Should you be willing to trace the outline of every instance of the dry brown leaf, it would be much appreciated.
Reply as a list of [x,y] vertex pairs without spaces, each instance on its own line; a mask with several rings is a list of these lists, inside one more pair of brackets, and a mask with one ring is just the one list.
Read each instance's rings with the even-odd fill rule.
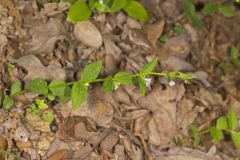
[[118,140],[118,132],[113,132],[111,133],[101,142],[100,147],[103,151],[104,150],[111,152],[111,151],[116,144]]
[[164,20],[160,19],[162,20],[156,22],[152,24],[147,24],[145,27],[147,34],[148,39],[151,43],[152,46],[156,48],[157,47],[156,43],[157,45],[158,40],[162,34],[164,28],[164,24],[165,24]]
[[30,25],[32,25],[30,29],[29,28],[29,33],[32,38],[33,39],[28,39],[28,40],[25,45],[26,45],[26,53],[29,54],[36,54],[49,53],[53,51],[55,46],[55,43],[59,40],[61,40],[66,39],[66,35],[67,33],[63,25],[60,20],[51,18],[45,23],[41,22],[35,22]]
[[51,61],[49,65],[46,68],[37,57],[33,55],[29,55],[27,56],[23,56],[16,60],[12,60],[13,64],[14,62],[16,63],[20,66],[24,67],[27,71],[28,74],[27,75],[24,79],[26,80],[30,80],[41,77],[42,78],[49,80],[65,80],[73,75],[73,72],[68,70],[63,69],[60,63],[56,61]]
[[68,150],[66,150],[62,149],[64,150],[59,150],[54,153],[48,158],[46,159],[49,160],[67,160],[68,154]]

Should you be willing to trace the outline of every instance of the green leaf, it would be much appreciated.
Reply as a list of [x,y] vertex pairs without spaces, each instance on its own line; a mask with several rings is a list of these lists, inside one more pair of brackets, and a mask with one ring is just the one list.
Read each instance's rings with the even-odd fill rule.
[[29,83],[28,88],[29,90],[35,93],[40,94],[47,95],[48,93],[48,88],[47,83],[44,79],[40,78],[37,78],[33,80]]
[[130,16],[142,22],[146,22],[148,19],[148,14],[144,7],[138,2],[137,1],[129,0],[125,6],[124,6],[123,10]]
[[210,4],[206,4],[203,9],[204,10],[202,10],[204,14],[210,15],[213,14],[213,13],[218,11],[218,5],[213,3],[208,3]]
[[82,0],[79,0],[75,2],[70,8],[67,14],[67,20],[71,22],[75,22],[87,20],[91,15],[92,14],[90,9],[86,3]]
[[22,91],[22,84],[20,80],[19,80],[15,82],[14,82],[11,87],[11,96],[21,91]]
[[112,76],[108,76],[104,81],[102,88],[103,91],[110,91],[114,89],[114,84],[113,77]]
[[238,57],[239,59],[239,54],[237,48],[233,46],[232,45],[230,49],[231,57],[232,61],[234,65],[238,65],[240,63]]
[[240,133],[239,132],[231,131],[231,138],[235,146],[239,149],[240,149]]
[[120,84],[127,85],[132,85],[134,83],[133,80],[132,74],[125,72],[121,72],[117,73],[114,77],[113,80],[119,82]]
[[154,58],[151,62],[144,67],[140,73],[141,74],[147,74],[152,71],[153,71],[157,64],[158,60],[157,58]]
[[50,111],[42,115],[42,119],[46,121],[47,122],[51,123],[54,119],[54,115],[52,111]]
[[198,133],[198,129],[195,125],[191,124],[192,125],[188,125],[190,126],[188,127],[191,133],[191,135],[193,139],[193,145],[196,146],[200,144],[200,137]]
[[210,130],[210,134],[212,139],[215,141],[219,141],[223,139],[223,135],[222,131],[214,127],[213,126]]
[[71,4],[75,2],[77,0],[62,0],[65,2],[71,3]]
[[86,82],[84,81],[95,80],[97,78],[101,70],[102,64],[102,62],[101,61],[97,61],[97,62],[92,63],[88,65],[84,68],[82,73],[81,76],[81,81]]
[[227,117],[228,119],[228,123],[229,129],[233,130],[237,128],[237,117],[235,109],[233,107],[229,109]]
[[216,124],[216,128],[220,130],[224,129],[228,129],[228,124],[227,117],[223,116],[221,118],[220,116],[217,120]]
[[140,90],[141,95],[143,95],[144,96],[146,92],[146,82],[144,77],[140,75],[139,77],[138,75],[138,79]]
[[66,83],[66,82],[59,80],[54,80],[49,84],[49,88],[53,95],[58,97],[63,100],[66,99],[68,99],[70,96],[71,91],[70,87],[65,85]]
[[169,38],[167,34],[163,34],[160,38],[160,42],[165,43]]
[[197,16],[196,10],[194,4],[189,0],[184,0],[183,3],[183,8],[185,12],[185,13],[190,20],[191,20],[193,24],[196,28],[201,29],[203,27],[203,23]]
[[235,15],[235,12],[233,8],[230,7],[232,6],[225,4],[221,5],[219,5],[218,9],[218,13],[219,13],[227,17],[231,17]]
[[5,96],[3,100],[3,108],[9,110],[7,109],[11,109],[13,107],[14,103],[13,99],[9,96]]
[[89,3],[88,4],[90,8],[93,7],[96,2],[98,2],[98,0],[89,0]]
[[37,98],[35,101],[39,109],[47,109],[48,107],[48,106],[45,102],[45,101]]
[[7,65],[7,69],[8,73],[12,73],[12,72],[15,67],[13,64],[9,63]]
[[74,83],[74,84],[72,88],[71,98],[72,100],[72,105],[74,110],[79,108],[84,101],[86,100],[88,93],[87,87],[84,83],[78,82]]
[[111,6],[110,9],[111,12],[115,12],[120,10],[127,4],[127,0],[110,0],[113,1]]

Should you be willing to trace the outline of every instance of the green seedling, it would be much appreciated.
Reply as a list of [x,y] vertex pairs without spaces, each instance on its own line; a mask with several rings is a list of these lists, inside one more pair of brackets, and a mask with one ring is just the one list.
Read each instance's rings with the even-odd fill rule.
[[232,141],[236,147],[236,148],[240,149],[240,132],[238,131],[237,130],[238,124],[238,120],[235,109],[234,108],[230,108],[227,115],[226,116],[222,116],[217,119],[215,125],[208,129],[200,132],[198,132],[198,128],[196,126],[192,125],[190,125],[190,132],[193,139],[193,143],[195,146],[200,144],[200,137],[201,135],[209,133],[211,138],[213,142],[217,142],[222,140],[224,139],[224,135],[230,135]]
[[75,22],[87,20],[93,14],[91,13],[96,11],[101,13],[106,12],[117,12],[122,10],[128,14],[130,16],[142,22],[146,22],[148,19],[148,14],[145,8],[138,1],[134,0],[89,0],[87,4],[84,0],[65,0],[63,1],[68,2],[72,4],[67,14],[67,20],[71,22]]
[[[32,92],[41,95],[45,97],[49,100],[53,100],[57,99],[65,101],[72,100],[72,109],[78,109],[81,105],[88,97],[88,89],[91,83],[102,83],[102,91],[111,91],[117,89],[121,85],[139,85],[141,94],[144,95],[146,94],[147,88],[150,84],[151,79],[147,78],[150,76],[161,76],[166,78],[170,81],[174,80],[174,78],[182,79],[185,83],[189,83],[189,81],[197,77],[192,75],[179,72],[159,73],[153,71],[157,65],[158,60],[155,58],[140,71],[139,73],[133,74],[125,72],[119,72],[114,75],[110,75],[104,78],[98,78],[101,71],[102,65],[102,61],[97,61],[86,66],[82,71],[80,79],[76,81],[70,82],[66,82],[58,80],[54,80],[48,83],[47,81],[41,78],[37,78],[31,81],[27,87],[22,90],[22,84],[18,81],[13,84],[11,88],[11,96],[5,96],[3,101],[5,108],[10,108],[13,106],[13,102],[12,97],[27,92]],[[36,115],[40,114],[40,111],[48,108],[48,107],[44,100],[36,99],[35,103],[34,103],[29,107],[28,111]],[[50,117],[48,114],[45,118]]]

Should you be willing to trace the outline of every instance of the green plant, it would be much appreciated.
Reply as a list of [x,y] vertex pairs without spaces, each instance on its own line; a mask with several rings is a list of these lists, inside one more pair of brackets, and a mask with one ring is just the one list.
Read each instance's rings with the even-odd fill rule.
[[194,4],[189,0],[184,0],[183,3],[183,7],[184,11],[187,16],[191,21],[194,26],[195,27],[199,29],[201,29],[203,26],[203,22],[198,18],[196,10]]
[[[13,84],[11,88],[11,95],[6,95],[5,98],[6,104],[2,106],[9,110],[14,104],[12,97],[16,96],[29,91],[37,94],[45,96],[49,100],[53,100],[58,99],[61,101],[65,101],[72,100],[72,109],[78,109],[81,105],[86,99],[88,95],[88,88],[91,83],[103,83],[102,88],[103,91],[111,91],[117,89],[121,85],[131,85],[138,84],[140,87],[140,91],[142,95],[145,95],[147,87],[150,84],[148,76],[161,76],[166,77],[170,82],[175,78],[180,78],[186,83],[195,78],[196,77],[192,75],[179,72],[159,73],[153,71],[157,64],[157,58],[155,58],[140,71],[139,73],[133,74],[125,72],[119,72],[114,75],[110,75],[104,78],[98,78],[101,71],[102,65],[102,61],[97,61],[86,66],[83,70],[81,74],[81,78],[79,80],[71,82],[63,82],[65,81],[54,80],[48,83],[47,81],[41,78],[37,78],[29,82],[29,84],[23,90],[21,83],[18,81]],[[37,99],[34,104],[29,107],[28,111],[36,115],[39,114],[40,109],[45,109],[48,107],[45,104],[44,100]]]
[[35,116],[39,116],[43,118],[42,119],[50,123],[54,120],[54,115],[52,111],[48,111],[47,109],[49,108],[47,104],[46,104],[44,100],[41,100],[37,98],[34,103],[33,103],[27,108],[27,112],[30,113]]
[[[235,15],[235,10],[232,8],[230,4],[225,4],[209,3],[210,4],[206,4],[202,10],[203,13],[207,15],[210,15],[216,12],[223,15],[227,17],[231,17]],[[199,18],[197,14],[196,9],[194,5],[191,1],[192,0],[184,0],[183,3],[183,8],[186,15],[191,21],[194,27],[199,28],[197,29],[202,29],[204,25],[203,26],[203,22]]]
[[219,67],[223,69],[225,68],[238,66],[240,63],[239,57],[239,53],[237,48],[233,46],[231,46],[230,51],[230,60],[228,60],[219,64]]
[[67,20],[71,22],[75,22],[87,20],[92,14],[92,11],[105,12],[116,12],[121,10],[125,11],[128,15],[142,22],[146,22],[148,19],[148,14],[144,7],[138,2],[135,0],[89,0],[88,3],[83,0],[65,0],[63,1],[68,2],[72,4],[67,14]]
[[189,128],[193,139],[193,143],[194,145],[198,145],[200,142],[200,136],[204,134],[210,133],[211,139],[215,142],[220,141],[224,139],[224,133],[231,136],[231,139],[235,146],[240,149],[240,132],[238,131],[237,130],[238,125],[238,121],[235,109],[234,108],[230,108],[227,115],[226,116],[222,116],[217,119],[215,125],[208,129],[200,132],[199,133],[197,127],[194,125],[190,125]]
[[235,12],[233,8],[230,8],[232,7],[228,4],[224,4],[208,3],[210,4],[206,4],[203,9],[204,10],[202,10],[204,14],[209,15],[210,15],[217,12],[218,13],[223,15],[227,17],[231,17],[235,15]]

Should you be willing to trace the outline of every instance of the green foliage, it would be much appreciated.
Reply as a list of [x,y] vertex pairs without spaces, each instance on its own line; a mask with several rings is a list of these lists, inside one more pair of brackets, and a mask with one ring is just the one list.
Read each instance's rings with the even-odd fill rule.
[[167,34],[163,34],[160,38],[160,42],[165,43],[169,38]]
[[203,22],[198,18],[194,4],[189,0],[184,0],[183,3],[183,7],[184,11],[187,16],[191,21],[194,26],[199,29],[201,29],[203,26]]
[[97,62],[92,63],[88,65],[84,68],[82,73],[81,76],[81,80],[82,82],[91,80],[95,80],[98,76],[100,72],[102,67],[102,63],[101,61],[97,61]]
[[87,5],[87,3],[82,0],[65,0],[63,1],[68,2],[72,4],[72,5],[69,10],[67,16],[67,20],[71,22],[76,22],[86,20],[91,16],[92,12],[92,11],[96,10],[100,12],[116,12],[122,10],[123,10],[130,16],[142,22],[146,22],[148,18],[148,16],[147,12],[143,6],[138,2],[134,0],[90,0]]
[[230,130],[235,130],[237,127],[237,121],[238,123],[237,118],[236,112],[234,108],[230,108],[230,111],[229,109],[227,117],[228,119],[228,125]]
[[[31,81],[26,89],[22,90],[22,83],[19,81],[15,82],[11,87],[11,96],[6,96],[3,101],[5,108],[11,108],[13,105],[13,101],[11,97],[15,96],[28,91],[42,95],[46,97],[46,99],[36,99],[34,103],[27,109],[29,113],[30,112],[35,115],[41,115],[43,110],[49,109],[45,100],[52,101],[56,99],[65,102],[71,99],[73,109],[78,109],[81,105],[87,98],[88,94],[88,87],[90,83],[103,82],[102,91],[110,91],[118,88],[119,85],[133,85],[138,83],[140,87],[140,91],[142,95],[145,95],[148,84],[149,78],[145,78],[149,75],[162,76],[167,78],[170,80],[177,78],[183,79],[185,83],[189,83],[189,80],[196,78],[191,75],[186,74],[179,72],[161,73],[153,72],[153,71],[157,65],[157,58],[154,58],[151,62],[144,67],[140,72],[135,74],[131,74],[126,72],[119,72],[114,75],[110,75],[104,78],[97,79],[101,71],[102,66],[102,62],[98,61],[92,63],[88,65],[83,69],[80,80],[75,81],[67,83],[61,80],[53,80],[48,85],[47,81],[41,78],[37,78]],[[50,117],[46,115],[45,118]]]
[[198,128],[194,125],[189,125],[189,129],[191,133],[190,134],[192,135],[193,141],[193,145],[196,146],[200,144],[200,137],[198,133]]
[[231,131],[231,138],[235,146],[239,149],[240,149],[240,132]]
[[15,67],[13,64],[8,63],[7,65],[7,69],[8,73],[12,73],[12,72]]
[[8,110],[12,108],[14,104],[14,103],[13,99],[9,96],[5,95],[7,96],[4,96],[3,101],[3,108]]
[[218,118],[216,124],[216,128],[220,130],[227,129],[228,127],[228,121],[226,116],[221,116],[223,117]]
[[50,112],[45,113],[42,115],[42,119],[50,123],[54,120],[54,115],[52,111],[48,111]]
[[66,82],[59,80],[55,80],[51,81],[51,82],[48,87],[49,87],[50,92],[51,90],[52,95],[57,97],[61,99],[59,100],[65,101],[69,100],[71,96],[71,89],[70,87],[65,85],[66,83]]
[[223,69],[226,68],[238,66],[240,64],[239,57],[239,53],[237,48],[233,46],[231,46],[230,51],[230,60],[228,60],[219,64],[219,67]]
[[79,82],[74,83],[73,87],[72,88],[71,96],[72,100],[72,105],[73,109],[78,109],[82,103],[86,100],[88,94],[88,90],[87,86],[83,83],[78,81]]
[[148,72],[152,72],[155,68],[157,64],[158,60],[157,58],[154,58],[151,62],[144,67],[140,72],[140,74],[144,75],[150,73]]
[[212,15],[212,14],[217,12],[218,13],[223,15],[227,17],[231,17],[235,15],[235,11],[232,9],[230,5],[226,4],[222,4],[208,3],[210,4],[206,4],[203,9],[204,10],[202,10],[204,14],[208,15]]
[[47,95],[48,93],[48,86],[46,80],[45,80],[41,78],[37,78],[33,80],[29,83],[28,89],[34,93],[38,94]]
[[21,81],[17,80],[19,81],[14,82],[11,87],[11,96],[21,91],[22,91],[22,85]]
[[75,22],[87,20],[91,15],[92,14],[90,9],[86,3],[82,0],[79,0],[74,3],[73,3],[68,12],[67,16],[67,20],[71,22]]
[[146,22],[148,20],[148,16],[147,12],[143,6],[138,2],[133,0],[128,0],[127,4],[124,6],[123,10],[130,16],[142,22]]
[[239,149],[240,149],[240,132],[236,131],[238,125],[238,121],[235,109],[234,108],[230,108],[228,112],[227,116],[222,116],[217,119],[216,124],[216,125],[207,130],[200,132],[197,131],[197,127],[193,125],[190,126],[194,126],[194,127],[190,128],[191,133],[192,137],[195,137],[193,141],[193,144],[195,144],[195,138],[200,140],[199,136],[203,134],[210,133],[210,134],[211,137],[214,142],[223,140],[224,138],[224,133],[227,133],[231,135],[231,139],[235,146]]

